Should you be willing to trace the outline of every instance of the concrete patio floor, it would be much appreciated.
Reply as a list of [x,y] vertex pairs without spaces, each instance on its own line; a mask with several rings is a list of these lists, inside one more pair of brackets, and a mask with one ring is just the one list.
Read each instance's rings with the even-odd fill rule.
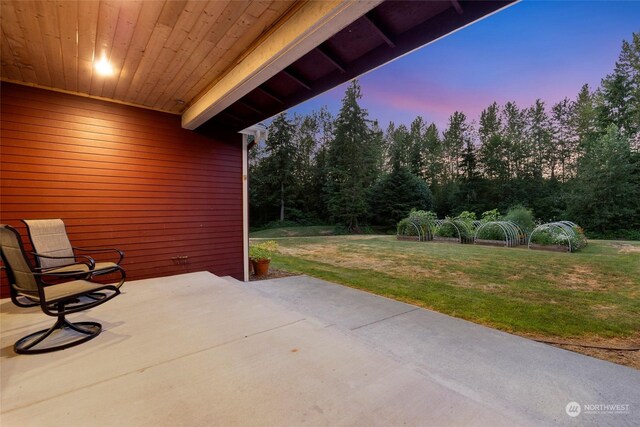
[[[551,347],[416,307],[303,276],[244,284],[203,272],[126,283],[121,296],[90,311],[70,316],[71,321],[92,320],[103,323],[103,333],[94,340],[71,349],[43,355],[14,355],[12,343],[22,336],[54,323],[37,309],[18,309],[8,300],[0,300],[0,424],[4,426],[98,426],[301,425],[640,425],[640,375],[639,371]],[[629,414],[582,414],[572,419],[565,412],[565,405],[572,400],[584,404],[630,404]]]

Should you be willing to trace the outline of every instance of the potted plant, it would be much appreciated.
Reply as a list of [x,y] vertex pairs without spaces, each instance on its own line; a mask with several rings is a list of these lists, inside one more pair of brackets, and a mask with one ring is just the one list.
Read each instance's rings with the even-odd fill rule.
[[274,241],[266,241],[255,245],[251,245],[249,249],[249,257],[252,263],[255,275],[258,276],[263,276],[268,274],[271,256],[277,249],[277,243]]

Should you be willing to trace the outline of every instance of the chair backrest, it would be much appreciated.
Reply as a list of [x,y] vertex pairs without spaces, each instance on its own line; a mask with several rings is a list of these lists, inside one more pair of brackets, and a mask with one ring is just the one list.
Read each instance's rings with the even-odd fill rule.
[[[66,232],[64,222],[60,219],[38,219],[36,220],[22,220],[27,226],[29,236],[35,252],[40,254],[49,256],[74,257],[74,252]],[[40,257],[36,257],[39,266],[43,268],[57,267],[74,263],[74,260],[70,258],[64,259],[53,259]]]
[[7,269],[7,274],[11,286],[18,291],[22,292],[35,293],[37,296],[38,288],[37,283],[32,270],[31,265],[26,256],[19,233],[13,227],[4,224],[0,224],[1,249],[2,259]]

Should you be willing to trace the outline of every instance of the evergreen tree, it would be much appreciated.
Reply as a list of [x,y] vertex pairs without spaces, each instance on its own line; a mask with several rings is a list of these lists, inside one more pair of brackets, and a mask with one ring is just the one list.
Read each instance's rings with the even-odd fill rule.
[[587,84],[582,86],[573,105],[573,126],[575,127],[578,139],[577,144],[578,157],[580,157],[589,143],[597,136],[597,115],[594,95]]
[[340,112],[336,121],[335,138],[331,143],[328,152],[328,210],[334,219],[344,224],[352,231],[359,232],[359,223],[366,214],[368,193],[378,174],[375,167],[379,162],[380,149],[374,141],[372,144],[372,132],[368,125],[367,112],[359,106],[358,101],[361,97],[360,86],[355,79],[346,91]]
[[294,182],[290,185],[292,186],[291,197],[293,203],[290,204],[289,215],[289,220],[306,222],[311,221],[317,217],[316,212],[311,209],[316,203],[317,194],[313,191],[314,185],[314,159],[318,144],[317,137],[319,129],[318,118],[316,112],[305,116],[294,116],[294,131],[293,135],[294,157],[293,170]]
[[293,125],[287,118],[286,113],[282,113],[276,117],[269,127],[269,131],[265,149],[266,155],[264,167],[264,182],[268,188],[262,188],[265,192],[271,190],[269,193],[278,198],[279,206],[279,221],[285,221],[285,205],[288,200],[292,190],[290,187],[294,181],[295,151],[295,146],[292,139],[293,129]]
[[577,145],[577,133],[575,128],[574,111],[574,105],[567,97],[552,107],[552,123],[551,127],[552,145],[556,148],[551,155],[551,166],[550,175],[552,179],[556,177],[556,164],[559,168],[560,180],[564,182],[573,175]]
[[514,102],[507,102],[502,110],[502,120],[503,128],[502,132],[503,161],[506,167],[506,176],[510,178],[513,177],[525,177],[525,165],[530,158],[531,154],[531,150],[525,139],[526,123],[526,116],[525,112],[521,111]]
[[442,147],[442,143],[440,139],[439,132],[435,123],[431,123],[427,128],[424,135],[424,143],[425,155],[424,155],[426,167],[425,179],[433,188],[439,181],[440,183],[443,170],[443,161],[442,157],[443,153]]
[[410,172],[416,176],[425,179],[427,174],[426,167],[426,161],[425,157],[426,151],[426,144],[424,132],[426,127],[423,118],[419,116],[412,121],[410,128],[409,158],[408,160]]
[[587,147],[587,151],[579,163],[578,176],[571,184],[572,191],[569,197],[567,215],[588,230],[606,234],[618,230],[640,230],[640,155],[631,152],[628,138],[622,135],[617,126],[612,123],[604,135]]
[[390,144],[388,152],[389,152],[389,162],[388,169],[396,169],[399,167],[409,167],[409,159],[411,152],[411,135],[407,127],[402,124],[396,127],[392,122],[387,130],[387,137]]
[[554,176],[552,171],[555,169],[555,157],[554,148],[551,142],[551,132],[549,118],[546,111],[544,102],[538,98],[535,103],[527,112],[528,119],[527,140],[526,144],[528,148],[526,152],[529,158],[527,169],[527,175],[531,176],[535,179],[540,180],[546,172],[551,172],[552,178]]
[[456,180],[461,174],[460,170],[462,151],[470,137],[469,133],[470,129],[466,121],[466,114],[456,111],[450,116],[448,128],[443,132],[443,147],[447,180],[450,181]]
[[414,175],[405,167],[398,167],[382,177],[373,188],[370,198],[370,209],[373,222],[380,225],[394,226],[398,221],[407,216],[412,209],[425,210],[430,210],[432,207],[432,195],[425,181]]
[[640,129],[640,33],[633,33],[631,42],[623,41],[622,48],[618,60],[615,65],[614,71],[603,79],[601,84],[602,102],[598,108],[598,115],[601,129],[608,129],[608,125],[613,124],[620,130],[621,134],[631,139],[635,138]]
[[484,170],[485,175],[490,179],[497,179],[501,181],[506,181],[509,176],[507,160],[504,144],[505,140],[502,136],[502,125],[499,114],[499,108],[495,102],[481,112],[479,130],[479,137],[480,143],[479,154],[479,158]]

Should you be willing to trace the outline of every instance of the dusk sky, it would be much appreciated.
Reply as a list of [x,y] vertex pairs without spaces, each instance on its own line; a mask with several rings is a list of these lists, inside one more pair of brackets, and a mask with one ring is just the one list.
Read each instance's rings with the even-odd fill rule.
[[[515,101],[520,107],[529,106],[539,97],[549,105],[566,97],[574,98],[583,84],[588,83],[593,89],[599,85],[601,78],[612,71],[623,40],[630,40],[633,32],[640,32],[640,1],[547,1],[525,0],[360,77],[363,98],[360,104],[368,110],[370,119],[378,119],[384,129],[390,121],[408,124],[419,114],[428,122],[435,122],[442,131],[450,115],[457,110],[465,112],[470,120],[477,120],[481,111],[494,101],[503,104],[508,101]],[[306,114],[326,104],[332,113],[337,114],[346,85],[342,85],[288,111]]]

